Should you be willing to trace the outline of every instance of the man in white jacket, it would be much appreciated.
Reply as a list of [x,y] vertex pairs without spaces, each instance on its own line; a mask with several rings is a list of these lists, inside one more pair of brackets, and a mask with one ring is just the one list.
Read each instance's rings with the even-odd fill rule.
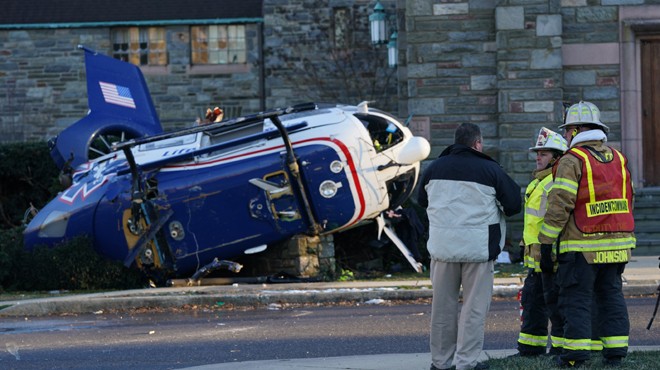
[[[419,204],[426,208],[429,221],[429,238],[427,246],[431,258],[430,273],[433,286],[433,295],[430,343],[432,359],[431,369],[449,369],[454,364],[457,370],[474,369],[487,369],[490,365],[476,361],[483,348],[485,320],[492,299],[494,262],[501,251],[505,238],[505,216],[511,216],[521,211],[522,202],[520,186],[508,176],[497,162],[483,153],[483,140],[479,126],[469,123],[462,123],[456,130],[454,144],[448,147],[425,171],[421,179],[418,200]],[[459,313],[459,297],[461,285],[463,289],[463,306]]]

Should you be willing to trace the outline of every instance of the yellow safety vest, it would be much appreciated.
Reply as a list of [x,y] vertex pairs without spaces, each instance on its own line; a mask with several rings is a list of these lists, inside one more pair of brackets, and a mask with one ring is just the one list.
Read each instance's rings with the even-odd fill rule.
[[[547,196],[553,184],[553,179],[550,168],[537,173],[535,179],[527,186],[525,194],[525,207],[524,220],[523,239],[525,246],[524,267],[532,268],[539,272],[540,270],[540,256],[539,241],[538,237],[547,207]],[[536,248],[532,251],[533,246]]]
[[[630,180],[630,174],[627,169],[625,157],[613,148],[611,158],[607,158],[610,162],[601,163],[594,159],[593,155],[585,147],[573,148],[567,152],[579,158],[582,165],[582,175],[578,182],[574,182],[567,179],[557,179],[554,186],[576,194],[576,201],[573,217],[578,230],[583,230],[581,238],[575,234],[565,235],[560,242],[559,253],[576,252],[582,252],[589,263],[614,263],[627,262],[630,257],[630,249],[634,249],[636,240],[632,232],[634,225],[634,219],[632,215],[632,186]],[[543,234],[550,235],[547,231],[554,232],[546,224]],[[607,221],[603,220],[603,225],[599,225],[594,219],[600,220],[607,216]],[[593,239],[590,235],[599,236]],[[598,227],[604,228],[599,231]]]

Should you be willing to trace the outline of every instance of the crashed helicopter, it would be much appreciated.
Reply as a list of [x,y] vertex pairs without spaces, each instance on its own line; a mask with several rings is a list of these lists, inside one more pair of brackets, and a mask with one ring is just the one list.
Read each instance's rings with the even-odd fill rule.
[[241,266],[231,261],[241,255],[263,251],[297,235],[328,235],[374,220],[403,253],[416,271],[421,272],[421,267],[384,218],[383,212],[401,205],[413,192],[420,170],[420,162],[429,155],[430,145],[426,139],[416,136],[393,116],[362,104],[356,106],[303,104],[166,132],[162,129],[142,73],[138,67],[80,46],[85,56],[89,113],[50,141],[51,155],[69,186],[37,212],[24,231],[26,249],[45,244],[52,247],[79,235],[89,235],[98,254],[138,268],[155,281],[196,276],[199,272],[222,267],[238,272]]

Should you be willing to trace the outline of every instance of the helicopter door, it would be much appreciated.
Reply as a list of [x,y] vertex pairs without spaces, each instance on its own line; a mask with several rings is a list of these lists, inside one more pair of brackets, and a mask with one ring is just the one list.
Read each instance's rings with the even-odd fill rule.
[[277,225],[285,229],[295,228],[299,228],[302,217],[301,210],[293,190],[288,176],[286,172],[281,170],[265,175],[262,179],[254,178],[248,181],[252,184],[264,190],[268,200],[267,204],[270,208],[270,212]]

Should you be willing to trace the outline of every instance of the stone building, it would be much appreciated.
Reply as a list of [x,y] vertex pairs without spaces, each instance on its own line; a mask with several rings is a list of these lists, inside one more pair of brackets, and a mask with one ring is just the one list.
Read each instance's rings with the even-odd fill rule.
[[[350,103],[366,100],[405,119],[411,116],[411,128],[431,140],[433,158],[452,141],[455,127],[466,120],[480,124],[484,133],[486,148],[522,186],[528,182],[535,163],[527,150],[540,126],[556,129],[561,122],[564,102],[591,101],[601,108],[603,121],[610,126],[609,144],[621,149],[628,157],[637,192],[637,233],[640,247],[656,245],[660,240],[657,206],[660,189],[660,110],[659,102],[660,0],[381,0],[390,28],[398,33],[398,67],[388,69],[386,47],[370,45],[369,18],[377,2],[373,0],[262,0],[193,1],[163,0],[96,2],[69,0],[66,9],[49,0],[10,0],[0,13],[0,142],[46,139],[79,118],[87,110],[82,53],[75,48],[77,43],[141,65],[165,128],[189,124],[210,106],[221,105],[229,117],[310,100]],[[514,222],[510,231],[512,240],[520,236],[520,225]]]
[[379,100],[391,108],[396,94],[395,70],[386,69],[386,59],[375,56],[385,51],[371,46],[368,33],[369,1],[314,1],[310,0],[285,2],[253,0],[208,1],[198,0],[187,2],[178,0],[110,1],[91,2],[82,0],[73,0],[63,3],[44,0],[10,1],[0,14],[0,134],[0,142],[42,140],[52,136],[85,114],[87,108],[83,53],[75,47],[80,44],[89,48],[139,65],[144,73],[162,123],[168,129],[188,125],[204,113],[207,107],[221,106],[227,118],[307,101],[339,102],[356,104],[363,100]]
[[[399,116],[415,113],[419,124],[429,124],[434,155],[451,143],[451,131],[462,121],[477,122],[485,133],[486,151],[494,157],[522,184],[527,182],[534,165],[527,151],[535,132],[543,126],[555,129],[562,121],[562,103],[586,100],[597,104],[602,112],[602,120],[610,127],[609,144],[621,149],[627,156],[637,192],[636,213],[636,231],[639,252],[660,242],[657,206],[660,193],[660,107],[658,103],[660,43],[660,0],[469,0],[459,1],[415,0],[398,2],[405,9],[405,29],[399,32],[400,48],[405,57],[399,69]],[[510,235],[515,238],[519,225],[514,225]]]
[[660,146],[654,143],[660,119],[651,100],[654,89],[651,76],[658,76],[652,62],[657,56],[658,41],[654,35],[660,34],[660,2],[636,0],[529,0],[525,1],[511,0],[494,1],[482,0],[446,2],[418,0],[406,2],[406,71],[399,75],[400,81],[407,84],[405,107],[427,117],[432,127],[434,145],[438,150],[447,144],[454,124],[466,120],[480,122],[491,142],[489,150],[523,183],[530,167],[528,157],[524,151],[535,131],[545,124],[554,129],[562,120],[562,102],[592,101],[601,108],[604,121],[612,128],[609,138],[610,144],[622,148],[629,157],[634,179],[638,187],[660,186],[660,167],[654,159],[660,157]]

